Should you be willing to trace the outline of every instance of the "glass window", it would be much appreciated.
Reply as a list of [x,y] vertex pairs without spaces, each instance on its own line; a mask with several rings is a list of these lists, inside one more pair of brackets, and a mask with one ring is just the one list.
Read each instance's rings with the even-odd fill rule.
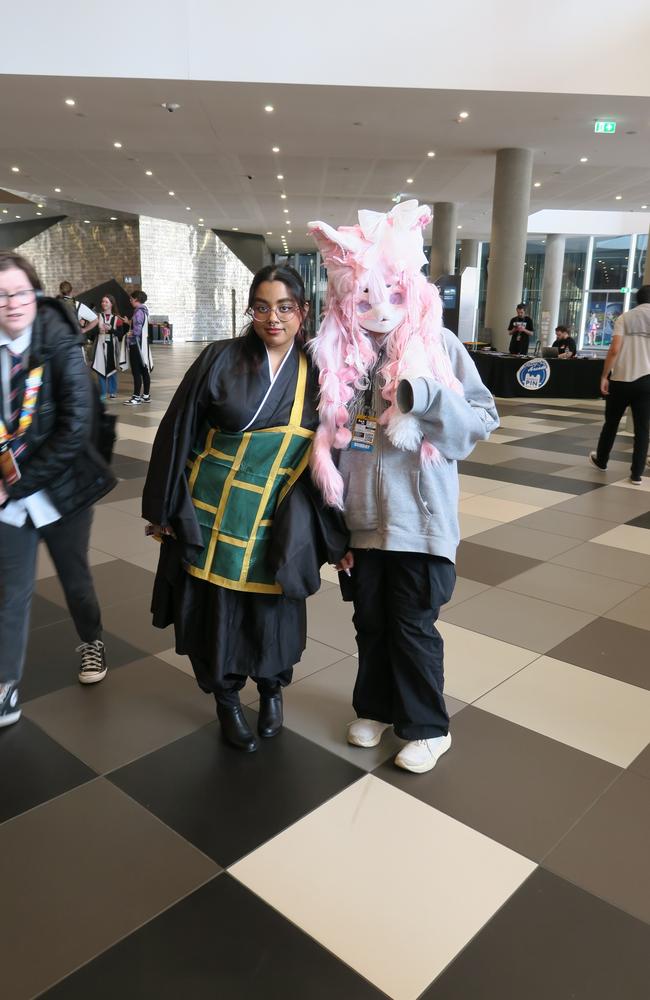
[[631,237],[629,235],[618,237],[602,237],[594,239],[594,246],[591,275],[589,285],[591,289],[612,292],[617,291],[626,286]]
[[631,286],[634,291],[638,289],[643,283],[643,277],[647,258],[648,240],[648,234],[637,236],[634,266],[632,275]]
[[598,351],[606,350],[611,342],[615,322],[624,310],[624,295],[618,291],[613,293],[591,291],[589,294],[582,343],[582,348],[587,351],[591,349]]

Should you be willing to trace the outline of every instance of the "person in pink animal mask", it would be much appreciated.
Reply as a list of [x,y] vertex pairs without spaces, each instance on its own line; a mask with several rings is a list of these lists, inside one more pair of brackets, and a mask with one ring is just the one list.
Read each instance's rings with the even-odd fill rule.
[[454,563],[459,539],[457,461],[465,458],[499,423],[493,398],[480,380],[475,365],[457,337],[442,327],[442,306],[437,289],[425,278],[422,229],[431,219],[430,209],[408,200],[385,214],[361,210],[358,225],[336,229],[320,221],[309,224],[328,271],[328,299],[323,321],[311,349],[320,372],[320,418],[311,461],[313,477],[328,504],[342,509],[351,535],[351,548],[338,566],[344,600],[352,600],[360,663],[352,701],[358,718],[348,726],[347,742],[360,747],[375,747],[390,726],[406,742],[394,760],[399,767],[418,773],[429,771],[452,743],[443,692],[443,641],[435,626],[440,607],[450,601],[455,583]]

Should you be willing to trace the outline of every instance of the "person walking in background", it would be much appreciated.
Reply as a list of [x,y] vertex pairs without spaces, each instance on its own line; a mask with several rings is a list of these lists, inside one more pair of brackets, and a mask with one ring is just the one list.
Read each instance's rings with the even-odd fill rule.
[[133,393],[130,399],[125,401],[126,405],[137,405],[150,402],[150,374],[153,369],[153,364],[148,335],[148,320],[149,314],[146,306],[147,296],[143,290],[137,290],[131,295],[130,301],[134,311],[131,323],[131,329],[127,335],[128,358],[133,377]]
[[79,328],[87,339],[90,332],[97,327],[99,321],[96,313],[83,303],[73,298],[72,295],[73,287],[69,281],[65,280],[59,284],[59,299],[70,314],[71,319],[76,322]]
[[620,421],[627,407],[631,407],[634,425],[634,442],[630,480],[633,485],[641,485],[648,451],[650,431],[650,285],[644,285],[637,292],[637,306],[619,316],[615,323],[611,344],[605,359],[601,383],[601,392],[606,397],[605,420],[596,451],[590,453],[589,458],[594,466],[602,471],[606,470]]
[[101,397],[104,401],[107,395],[111,398],[115,398],[117,394],[117,368],[120,348],[119,341],[124,334],[123,321],[119,315],[116,300],[112,295],[108,294],[101,299],[101,309],[97,334],[95,338],[91,366],[98,376]]
[[31,263],[16,253],[4,252],[0,254],[0,728],[16,722],[21,714],[18,689],[25,661],[38,543],[43,538],[54,564],[81,643],[77,650],[82,654],[78,680],[85,685],[103,680],[107,672],[100,611],[88,563],[88,550],[93,504],[112,489],[116,481],[92,443],[97,416],[93,395],[96,391],[80,350],[80,334],[61,300],[42,298],[42,284]]

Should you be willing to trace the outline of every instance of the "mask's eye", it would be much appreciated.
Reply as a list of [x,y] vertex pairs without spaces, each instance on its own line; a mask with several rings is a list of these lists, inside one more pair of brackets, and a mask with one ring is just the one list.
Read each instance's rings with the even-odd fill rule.
[[390,296],[389,300],[391,305],[399,305],[403,304],[403,297],[402,293],[398,292],[393,292]]
[[360,313],[365,313],[369,312],[372,308],[371,304],[366,301],[360,301],[357,306],[357,311]]
[[368,288],[364,288],[363,290],[363,294],[368,294],[369,290]]

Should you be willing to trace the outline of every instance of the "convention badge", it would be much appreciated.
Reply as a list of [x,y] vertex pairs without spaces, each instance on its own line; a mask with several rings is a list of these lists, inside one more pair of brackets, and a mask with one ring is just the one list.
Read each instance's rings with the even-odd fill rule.
[[356,417],[352,431],[352,438],[349,446],[351,450],[358,450],[369,452],[373,450],[377,431],[377,418],[373,415],[365,414],[361,413]]
[[20,471],[15,458],[10,448],[5,445],[0,450],[0,474],[4,482],[10,486],[17,482],[21,477]]

